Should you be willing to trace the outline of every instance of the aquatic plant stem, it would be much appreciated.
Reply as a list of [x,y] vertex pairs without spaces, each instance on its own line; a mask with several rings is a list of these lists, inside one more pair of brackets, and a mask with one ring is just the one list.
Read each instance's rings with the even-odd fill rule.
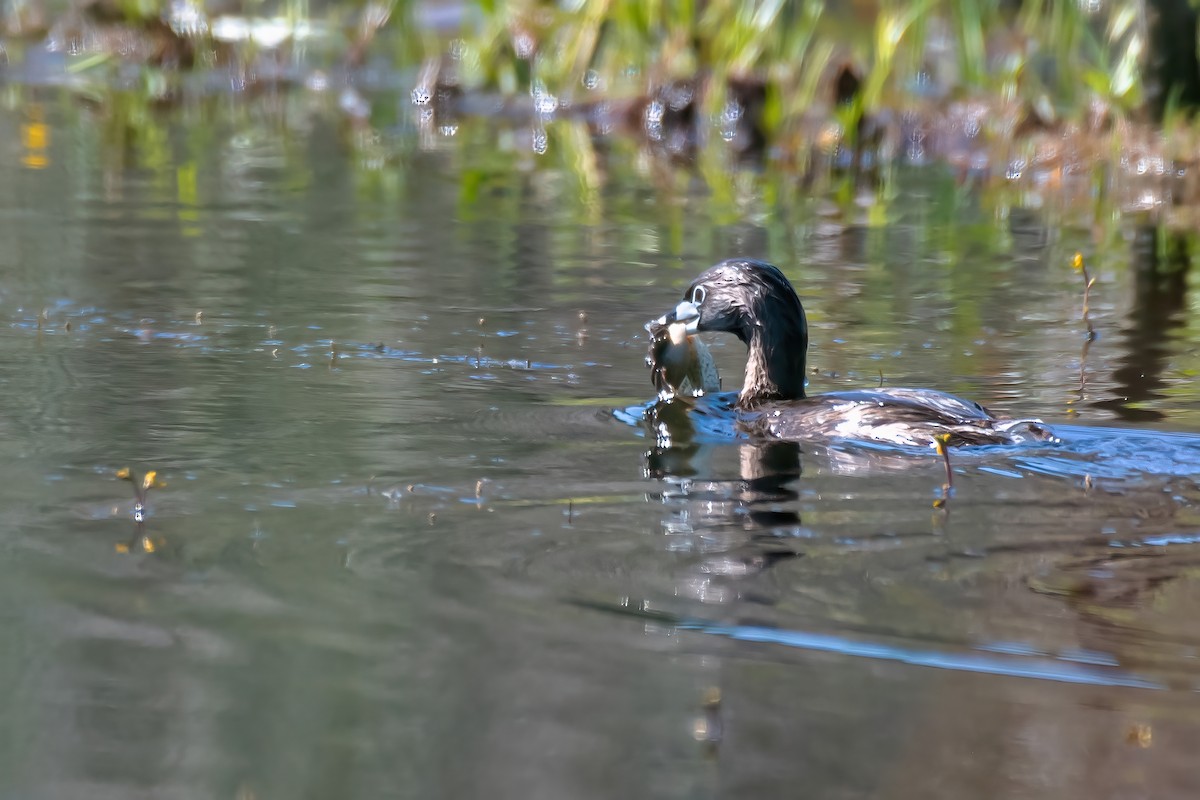
[[949,443],[951,436],[946,432],[935,437],[935,446],[937,453],[941,456],[945,470],[945,481],[942,486],[942,496],[934,501],[934,508],[940,508],[944,507],[953,489],[953,479],[949,453]]
[[1095,339],[1095,330],[1089,315],[1090,308],[1089,304],[1090,296],[1090,291],[1096,279],[1090,276],[1083,258],[1082,253],[1076,252],[1072,261],[1072,266],[1075,271],[1081,274],[1084,282],[1084,288],[1082,308],[1082,318],[1087,327],[1089,342]]

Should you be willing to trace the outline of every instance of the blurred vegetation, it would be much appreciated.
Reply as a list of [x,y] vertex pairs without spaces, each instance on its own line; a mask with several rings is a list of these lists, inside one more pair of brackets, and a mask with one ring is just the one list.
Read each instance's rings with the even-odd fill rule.
[[[9,108],[43,84],[61,85],[93,107],[118,161],[134,139],[153,137],[161,108],[181,105],[193,123],[215,113],[253,118],[276,111],[286,125],[307,118],[310,105],[339,116],[364,174],[385,172],[413,149],[488,143],[511,169],[554,150],[577,185],[580,204],[593,215],[615,137],[640,143],[639,166],[661,187],[688,181],[662,169],[679,161],[695,167],[720,205],[739,216],[737,165],[768,163],[799,179],[798,192],[830,198],[843,209],[862,204],[870,225],[887,224],[896,200],[895,165],[939,160],[998,209],[1041,203],[1057,191],[1057,206],[1088,209],[1095,219],[1200,205],[1200,183],[1196,179],[1200,138],[1191,122],[1186,74],[1195,59],[1195,13],[1186,0],[1105,4],[1078,0],[864,0],[847,3],[770,0],[475,0],[367,0],[354,3],[240,0],[0,0],[0,82],[7,81]],[[1193,211],[1173,209],[1173,223],[1184,228],[1200,220]],[[240,110],[226,102],[231,96],[255,99]],[[480,190],[478,181],[466,180],[464,195]],[[391,170],[386,181],[404,181],[403,171]],[[1164,81],[1161,65],[1181,78]]]
[[[260,65],[264,59],[319,68],[384,64],[402,70],[433,66],[464,91],[552,97],[558,103],[650,93],[676,79],[701,80],[703,105],[710,113],[720,113],[730,79],[760,81],[767,87],[763,123],[769,135],[777,135],[788,121],[842,99],[846,107],[837,111],[850,129],[863,114],[929,100],[973,95],[1029,105],[1043,121],[1082,117],[1095,101],[1124,113],[1140,107],[1145,97],[1141,76],[1150,34],[1147,8],[1141,3],[1102,4],[1068,0],[873,0],[853,3],[789,2],[778,0],[533,0],[458,2],[383,0],[342,4],[289,0],[276,4],[243,0],[91,0],[67,5],[57,0],[6,0],[3,31],[8,40],[43,41],[72,55],[75,72],[118,61],[168,69]],[[861,82],[851,97],[832,86],[845,67]]]

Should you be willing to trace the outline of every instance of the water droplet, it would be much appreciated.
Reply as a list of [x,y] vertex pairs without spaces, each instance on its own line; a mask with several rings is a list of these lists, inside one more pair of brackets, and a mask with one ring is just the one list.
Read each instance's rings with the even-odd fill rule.
[[552,115],[557,109],[559,104],[557,98],[553,95],[545,92],[539,88],[534,91],[534,99],[535,111],[540,115],[544,117]]
[[536,45],[534,38],[527,32],[521,31],[514,37],[513,46],[517,57],[524,60],[527,60],[533,57]]

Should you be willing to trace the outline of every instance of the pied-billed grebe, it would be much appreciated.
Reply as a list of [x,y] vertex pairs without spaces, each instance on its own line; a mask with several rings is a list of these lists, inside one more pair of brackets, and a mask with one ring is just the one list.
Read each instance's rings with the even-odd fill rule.
[[[999,420],[981,405],[935,390],[900,388],[841,391],[808,397],[805,392],[805,364],[808,336],[804,308],[790,283],[777,267],[758,261],[731,258],[708,269],[694,280],[675,309],[647,326],[656,344],[676,330],[675,336],[710,331],[732,332],[749,348],[744,383],[735,403],[743,413],[741,424],[751,433],[793,440],[820,437],[857,438],[912,445],[933,445],[937,437],[949,433],[949,444],[1005,444],[1031,440],[1054,440],[1054,436],[1038,419]],[[687,357],[688,351],[676,345],[677,358]]]

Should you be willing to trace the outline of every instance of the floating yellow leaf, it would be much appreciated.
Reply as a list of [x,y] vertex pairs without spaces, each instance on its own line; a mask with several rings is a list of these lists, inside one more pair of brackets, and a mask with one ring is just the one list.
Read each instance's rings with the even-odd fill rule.
[[1150,747],[1153,742],[1152,726],[1144,723],[1138,723],[1131,726],[1128,730],[1126,736],[1126,741],[1129,743],[1144,749]]

